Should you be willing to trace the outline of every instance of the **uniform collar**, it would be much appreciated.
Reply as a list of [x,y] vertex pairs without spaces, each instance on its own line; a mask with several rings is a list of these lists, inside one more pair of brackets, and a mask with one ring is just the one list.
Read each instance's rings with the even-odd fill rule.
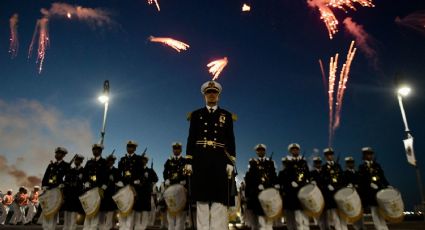
[[268,158],[264,156],[265,157],[258,157],[259,161],[262,161],[263,162],[267,160]]
[[64,160],[59,160],[61,161],[56,161],[55,164],[59,164]]
[[374,162],[372,161],[371,161],[365,160],[365,163],[368,165],[370,165]]
[[102,157],[100,156],[96,157],[95,156],[94,160],[97,161]]
[[136,154],[134,153],[130,154],[128,153],[125,155],[130,158],[134,156]]
[[210,111],[210,109],[213,109],[213,113],[214,112],[217,110],[218,106],[218,105],[213,106],[211,107],[207,105],[206,106],[207,110]]
[[334,161],[327,161],[327,164],[332,165],[336,164],[335,163]]
[[181,158],[182,157],[181,154],[177,156],[173,155],[172,154],[172,159],[177,160]]

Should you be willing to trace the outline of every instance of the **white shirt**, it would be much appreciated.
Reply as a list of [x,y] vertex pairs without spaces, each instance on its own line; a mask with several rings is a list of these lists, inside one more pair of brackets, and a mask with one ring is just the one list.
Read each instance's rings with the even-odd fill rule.
[[218,107],[217,105],[211,107],[207,105],[206,108],[207,106],[208,111],[212,111],[210,110],[212,109],[214,113]]
[[173,154],[173,159],[176,160],[180,159],[181,158],[181,154],[177,156],[174,156]]
[[95,160],[96,161],[97,161],[102,157],[100,156],[94,158]]
[[126,157],[131,157],[135,154],[134,153],[130,154],[130,153],[125,154],[128,156]]
[[334,165],[334,161],[327,161],[327,164],[332,165]]

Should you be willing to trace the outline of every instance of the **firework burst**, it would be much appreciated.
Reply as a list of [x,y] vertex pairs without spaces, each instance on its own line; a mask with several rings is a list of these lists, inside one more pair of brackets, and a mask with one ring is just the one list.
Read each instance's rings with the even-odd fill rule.
[[337,79],[337,73],[338,59],[339,55],[338,53],[333,57],[331,57],[329,67],[328,93],[329,113],[329,146],[332,146],[332,142],[335,131],[340,125],[343,100],[347,84],[349,78],[349,74],[352,62],[356,52],[356,48],[354,46],[355,42],[352,41],[349,49],[345,63],[344,63],[340,72],[338,86],[336,94],[336,102],[335,99],[335,83]]
[[16,57],[18,53],[19,47],[18,32],[17,27],[18,29],[18,14],[14,14],[10,19],[10,41],[9,52],[10,54],[12,59]]
[[420,11],[412,13],[403,18],[397,17],[396,17],[395,21],[398,25],[412,29],[425,35],[425,10],[421,11]]
[[207,66],[209,69],[209,74],[210,72],[213,76],[213,79],[211,80],[216,80],[219,76],[228,63],[228,59],[227,57],[223,57],[225,58],[215,60],[207,64]]
[[181,52],[182,50],[186,50],[190,47],[189,45],[185,43],[171,38],[163,37],[158,37],[150,36],[148,39],[149,41],[154,42],[162,43],[174,49],[178,52]]
[[160,11],[160,7],[158,1],[159,0],[148,0],[148,4],[151,5],[155,3],[157,10]]
[[38,70],[39,74],[40,74],[43,68],[44,61],[46,53],[47,48],[48,48],[50,43],[49,36],[48,25],[49,19],[45,17],[40,19],[39,19],[36,24],[35,30],[33,36],[30,46],[29,51],[28,58],[30,58],[32,53],[33,48],[37,34],[38,34],[38,43],[37,58],[36,62],[38,65]]

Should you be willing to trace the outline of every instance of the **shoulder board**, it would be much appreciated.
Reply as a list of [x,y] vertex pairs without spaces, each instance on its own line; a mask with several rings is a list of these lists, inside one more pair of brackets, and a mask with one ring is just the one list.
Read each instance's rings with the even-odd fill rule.
[[190,112],[188,113],[187,114],[186,118],[188,122],[189,121],[191,120],[192,112]]
[[233,121],[237,121],[238,117],[235,113],[232,113],[232,119]]

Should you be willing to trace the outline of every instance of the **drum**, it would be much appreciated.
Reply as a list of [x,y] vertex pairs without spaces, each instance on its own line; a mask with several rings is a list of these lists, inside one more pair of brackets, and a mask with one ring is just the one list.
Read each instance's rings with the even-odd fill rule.
[[126,216],[131,213],[134,203],[135,199],[135,195],[134,188],[129,185],[127,185],[119,190],[112,198],[115,202],[116,203],[121,216]]
[[322,194],[319,188],[314,184],[307,184],[300,189],[297,196],[302,206],[304,211],[308,216],[312,217],[316,217],[320,216],[324,208],[324,199]]
[[61,190],[58,188],[54,188],[46,191],[39,196],[39,202],[42,208],[43,212],[44,218],[49,219],[53,217],[57,214],[60,209],[63,202],[63,196]]
[[362,218],[363,214],[361,202],[360,198],[357,192],[354,188],[350,188],[346,187],[342,188],[335,193],[334,198],[335,201],[338,207],[339,212],[340,216],[350,223],[353,223]]
[[183,210],[185,209],[187,199],[186,190],[183,185],[179,184],[176,184],[169,186],[165,191],[163,196],[166,203],[168,212],[173,215],[177,214]]
[[89,190],[79,197],[81,203],[86,215],[86,218],[90,218],[96,215],[99,211],[100,205],[101,203],[100,188],[96,187],[94,188]]
[[379,207],[379,211],[382,216],[388,221],[397,223],[402,221],[404,216],[403,211],[404,213],[404,203],[403,203],[401,195],[399,191],[393,188],[387,188],[379,191],[376,195],[377,202]]
[[282,213],[282,199],[280,195],[278,190],[274,188],[269,188],[260,192],[258,196],[259,201],[264,212],[266,217],[271,220],[276,219],[280,217]]

